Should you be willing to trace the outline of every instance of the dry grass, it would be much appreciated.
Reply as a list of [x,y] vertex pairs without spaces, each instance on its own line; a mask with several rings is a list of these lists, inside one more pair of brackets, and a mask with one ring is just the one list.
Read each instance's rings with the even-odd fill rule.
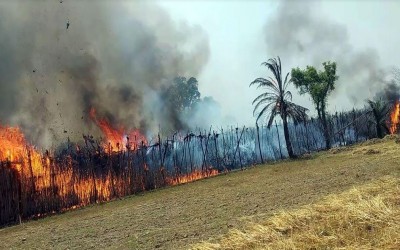
[[217,243],[204,243],[196,245],[193,249],[200,250],[223,249],[340,249],[400,249],[400,179],[389,176],[355,188],[337,195],[330,195],[322,201],[312,205],[303,206],[302,208],[290,211],[283,211],[266,219],[262,223],[253,225],[244,230],[233,229]]
[[[184,185],[162,189],[104,204],[91,206],[86,208],[4,229],[0,229],[0,249],[88,249],[92,248],[107,249],[184,249],[191,245],[221,235],[225,235],[233,228],[244,228],[249,222],[259,223],[282,210],[289,211],[302,211],[304,216],[290,222],[291,213],[286,213],[286,222],[276,219],[275,234],[262,234],[272,237],[285,236],[289,247],[290,240],[288,236],[298,234],[299,229],[308,230],[302,226],[316,218],[315,214],[320,211],[297,210],[303,206],[316,203],[328,195],[344,192],[355,186],[360,186],[388,175],[399,176],[400,170],[400,145],[391,140],[380,140],[373,144],[348,147],[344,150],[336,153],[322,152],[294,161],[286,161],[257,167],[211,178]],[[382,220],[382,225],[388,222],[387,217],[394,207],[385,198],[387,190],[383,188],[374,193],[358,196],[364,199],[364,203],[354,200],[366,207],[370,206],[374,209],[383,207],[382,213],[377,213],[379,217],[370,217],[371,223],[376,223]],[[317,228],[307,241],[318,240],[321,233],[328,243],[335,242],[336,232],[325,223],[325,227]],[[379,239],[379,228],[371,224],[371,232],[367,231],[362,237],[366,237],[365,246],[379,243],[374,241],[375,236]],[[349,205],[347,214],[350,221],[358,216],[354,208]],[[374,154],[365,154],[370,148],[380,152]],[[338,204],[332,203],[331,210],[341,208]],[[350,224],[344,224],[343,230],[350,230]],[[367,197],[375,197],[369,204]],[[387,231],[387,240],[391,234],[391,231]],[[385,185],[386,179],[379,185]],[[259,230],[270,230],[263,227]]]

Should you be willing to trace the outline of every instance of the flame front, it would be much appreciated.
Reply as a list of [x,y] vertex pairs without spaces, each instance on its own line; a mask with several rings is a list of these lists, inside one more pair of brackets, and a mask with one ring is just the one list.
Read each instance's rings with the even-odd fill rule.
[[397,100],[392,111],[390,115],[390,134],[394,134],[397,133],[398,129],[398,127],[400,120],[400,104]]
[[2,127],[0,124],[0,161],[9,161],[14,163],[19,171],[22,171],[21,166],[27,164],[31,165],[30,171],[40,174],[44,174],[45,170],[39,162],[41,161],[41,155],[34,147],[27,144],[25,138],[23,134],[19,128],[9,127]]
[[0,159],[7,159],[10,161],[14,161],[15,157],[21,156],[24,152],[26,148],[24,147],[26,146],[25,139],[19,128],[14,128],[2,127],[0,124]]
[[[145,148],[136,149],[137,154],[124,154],[126,152],[110,154],[102,152],[95,152],[89,153],[88,149],[82,150],[78,145],[76,151],[68,153],[55,157],[54,153],[48,151],[44,154],[28,143],[19,128],[0,126],[0,177],[11,176],[11,182],[5,183],[4,190],[10,190],[8,204],[17,204],[16,209],[20,217],[25,218],[35,217],[79,207],[93,203],[101,202],[166,185],[175,185],[188,182],[219,174],[217,170],[208,168],[203,171],[195,170],[191,173],[177,174],[173,177],[167,172],[150,169],[145,162],[138,161],[133,158],[124,158],[128,155],[137,159],[142,159],[142,154],[138,152],[145,152]],[[107,137],[109,143],[117,143],[121,138],[122,130],[113,130],[105,120],[97,120],[99,126]],[[126,165],[120,166],[122,158],[126,159]],[[127,148],[131,153],[134,149]],[[139,139],[144,140],[143,137],[138,136]]]
[[96,111],[94,108],[91,108],[90,113],[90,117],[95,124],[99,127],[105,137],[105,141],[103,143],[103,147],[106,152],[114,152],[123,151],[127,149],[127,147],[133,147],[134,149],[142,144],[147,145],[147,141],[144,135],[142,135],[138,129],[136,129],[126,132],[122,126],[115,128],[111,125],[107,119],[103,118],[97,118]]
[[167,182],[168,182],[169,185],[176,185],[191,182],[205,178],[218,175],[219,174],[218,170],[210,168],[205,171],[196,170],[190,173],[178,176],[174,178],[169,178]]
[[[83,178],[73,173],[72,162],[68,156],[65,163],[61,166],[56,165],[49,152],[42,156],[42,154],[32,146],[27,143],[23,134],[19,128],[5,127],[0,127],[0,162],[9,162],[12,168],[18,171],[21,181],[27,189],[34,190],[38,196],[45,196],[52,192],[52,196],[61,197],[61,200],[67,200],[67,196],[75,195],[77,199],[77,203],[74,207],[90,204],[94,191],[96,194],[96,200],[101,201],[108,201],[112,196],[110,192],[110,186],[113,185],[115,189],[122,180],[117,179],[112,177],[110,172],[101,178],[96,178],[95,175],[87,175]],[[58,187],[52,190],[52,187]]]

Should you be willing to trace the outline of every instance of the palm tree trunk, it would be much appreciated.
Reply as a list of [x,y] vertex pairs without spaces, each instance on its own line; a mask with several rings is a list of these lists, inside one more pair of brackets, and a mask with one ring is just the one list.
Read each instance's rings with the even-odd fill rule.
[[383,135],[382,130],[380,124],[376,124],[376,126],[377,134],[378,138],[383,138]]
[[382,128],[380,124],[380,121],[379,116],[378,118],[375,114],[374,117],[375,115],[376,129],[377,137],[379,138],[383,138],[383,133]]
[[281,116],[283,121],[284,134],[286,145],[286,149],[287,147],[288,154],[290,158],[295,158],[295,156],[293,152],[292,145],[290,139],[288,125],[287,120],[287,116],[285,115],[283,115]]
[[258,123],[256,123],[257,134],[257,138],[259,151],[261,162],[263,165],[264,163],[264,162],[262,154],[260,141],[259,128]]

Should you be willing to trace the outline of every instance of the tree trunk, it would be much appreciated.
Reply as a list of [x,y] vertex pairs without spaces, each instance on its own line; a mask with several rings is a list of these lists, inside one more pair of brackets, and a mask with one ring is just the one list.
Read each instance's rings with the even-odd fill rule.
[[262,165],[263,163],[264,165],[264,162],[261,149],[260,139],[259,132],[259,127],[257,122],[256,125],[257,133],[257,137],[259,152]]
[[287,117],[286,115],[282,115],[283,124],[284,134],[286,145],[289,157],[291,158],[295,158],[295,156],[293,152],[292,145],[290,139],[288,125],[287,121]]
[[277,134],[278,142],[279,147],[280,159],[283,159],[282,151],[281,147],[280,138],[278,127],[276,122],[275,120],[275,125]]
[[323,131],[325,139],[326,145],[326,149],[330,149],[331,147],[331,142],[329,134],[329,128],[327,123],[326,116],[325,106],[323,105],[322,107],[321,114],[323,129],[325,131]]
[[319,104],[317,104],[316,107],[318,118],[322,121],[321,109]]
[[376,125],[376,129],[377,137],[379,138],[383,138],[383,133],[382,128],[379,123],[379,118],[375,116]]

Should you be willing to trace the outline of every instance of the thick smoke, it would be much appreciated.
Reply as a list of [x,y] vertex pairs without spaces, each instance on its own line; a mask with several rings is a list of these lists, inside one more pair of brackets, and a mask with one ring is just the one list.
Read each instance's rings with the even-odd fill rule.
[[381,99],[387,101],[391,103],[395,103],[398,99],[399,101],[400,93],[400,86],[398,81],[393,80],[390,82],[388,82],[382,90],[378,91],[375,97],[375,99]]
[[392,78],[387,84],[385,88],[378,92],[375,98],[380,98],[384,100],[388,100],[389,102],[393,103],[399,100],[400,98],[400,69],[395,67],[392,71]]
[[284,63],[290,63],[293,67],[311,65],[320,68],[323,61],[337,61],[338,72],[339,78],[337,87],[333,95],[334,99],[340,96],[347,96],[351,100],[352,105],[362,105],[366,99],[375,97],[378,92],[400,94],[398,85],[387,79],[389,71],[381,66],[379,55],[375,49],[366,49],[360,50],[356,48],[351,44],[346,26],[329,20],[320,14],[318,7],[319,3],[315,1],[283,1],[280,5],[277,11],[267,23],[265,27],[265,39],[270,56],[279,55]]
[[165,129],[179,129],[173,115],[163,108],[163,101],[159,94],[172,83],[172,79],[177,76],[197,76],[207,62],[209,54],[208,38],[202,28],[189,26],[185,23],[175,23],[163,9],[154,5],[136,2],[129,4],[113,1],[26,1],[0,2],[0,83],[0,124],[20,125],[30,140],[47,147],[50,143],[66,137],[80,139],[83,132],[96,135],[99,131],[90,119],[88,114],[91,108],[95,108],[98,115],[107,118],[112,124],[128,128],[138,128],[147,133],[152,133],[161,126]]

